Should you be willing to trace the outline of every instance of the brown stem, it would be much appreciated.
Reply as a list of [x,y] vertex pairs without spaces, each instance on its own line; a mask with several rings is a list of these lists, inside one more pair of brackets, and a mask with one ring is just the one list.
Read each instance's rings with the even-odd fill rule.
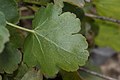
[[92,14],[85,13],[85,16],[93,18],[99,19],[112,22],[120,24],[120,20],[118,20],[116,19],[103,16],[100,16]]
[[89,70],[85,68],[80,68],[80,70],[88,73],[101,78],[108,80],[118,80],[113,78],[112,78],[108,76],[106,76],[102,74]]

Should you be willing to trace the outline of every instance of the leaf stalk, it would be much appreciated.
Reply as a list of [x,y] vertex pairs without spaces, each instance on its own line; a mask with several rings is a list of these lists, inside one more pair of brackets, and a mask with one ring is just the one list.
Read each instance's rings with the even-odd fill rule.
[[31,33],[35,33],[35,31],[33,30],[28,29],[23,27],[21,27],[17,25],[10,23],[6,21],[6,24],[15,28],[26,31]]

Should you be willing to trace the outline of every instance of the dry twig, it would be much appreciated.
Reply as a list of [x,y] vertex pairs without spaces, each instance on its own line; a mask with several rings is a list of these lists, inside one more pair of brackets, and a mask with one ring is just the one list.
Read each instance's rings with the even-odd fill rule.
[[94,18],[103,20],[112,22],[120,24],[120,20],[118,20],[116,19],[103,16],[100,16],[92,14],[85,13],[85,16]]
[[118,80],[113,78],[112,78],[108,76],[106,76],[102,74],[89,70],[84,68],[80,68],[80,70],[88,73],[101,78],[108,80]]

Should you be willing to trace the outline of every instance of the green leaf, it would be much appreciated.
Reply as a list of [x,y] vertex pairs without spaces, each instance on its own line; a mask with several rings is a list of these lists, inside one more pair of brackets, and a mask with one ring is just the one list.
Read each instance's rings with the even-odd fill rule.
[[77,72],[68,72],[62,71],[61,73],[63,80],[83,80],[85,79],[81,78],[80,74],[76,71]]
[[6,46],[2,54],[0,54],[0,73],[1,73],[5,72],[11,74],[9,73],[13,73],[13,71],[15,71],[18,67],[19,62],[20,63],[22,56],[20,52],[15,48],[13,47],[11,43],[7,43],[9,44],[6,44]]
[[97,44],[100,46],[107,46],[111,47],[116,50],[119,51],[120,51],[120,40],[119,42],[120,38],[120,26],[116,24],[108,22],[98,21],[96,22],[99,24],[100,30],[98,35],[95,40],[96,41],[96,45]]
[[36,13],[35,18],[33,22],[33,28],[34,32],[33,34],[31,33],[27,38],[24,45],[24,62],[29,65],[27,66],[33,67],[38,64],[40,67],[41,71],[44,75],[49,77],[54,76],[58,73],[59,69],[62,69],[66,71],[75,71],[80,67],[78,66],[83,66],[88,58],[88,51],[86,50],[88,46],[88,45],[85,38],[80,34],[78,34],[72,35],[80,30],[80,20],[73,14],[69,12],[64,12],[66,13],[61,14],[62,10],[61,8],[58,8],[58,6],[51,4],[47,4],[49,5],[45,8],[43,7]]
[[43,76],[40,71],[32,70],[31,70],[27,72],[21,80],[43,80]]
[[25,2],[35,4],[41,5],[45,5],[49,2],[51,1],[49,0],[22,0]]
[[17,2],[16,4],[15,0],[0,0],[0,11],[4,13],[7,20],[8,21],[14,23],[18,21],[19,17],[19,15],[17,7]]
[[70,12],[76,14],[77,18],[79,18],[81,21],[85,18],[84,11],[82,8],[79,8],[75,6],[68,3],[64,3],[63,11],[66,12]]
[[16,80],[21,80],[23,76],[27,73],[28,69],[27,65],[23,63],[21,63],[21,65],[19,67],[17,72],[15,74],[17,75],[13,78]]
[[83,7],[85,3],[84,0],[64,0],[62,1],[70,3],[79,7]]
[[69,3],[76,6],[80,7],[80,8],[84,6],[85,4],[84,0],[54,0],[55,3],[60,3],[61,1]]
[[4,48],[4,44],[9,41],[9,35],[10,37],[9,32],[5,27],[6,25],[6,22],[4,14],[1,12],[0,13],[0,54],[2,52]]
[[98,14],[102,15],[103,16],[112,17],[118,19],[120,19],[120,13],[119,15],[120,11],[119,9],[120,7],[120,0],[93,0],[94,5],[95,4]]
[[20,30],[7,25],[6,27],[8,28],[10,35],[10,42],[15,46],[13,47],[20,48],[23,46],[23,45],[25,37],[24,33]]

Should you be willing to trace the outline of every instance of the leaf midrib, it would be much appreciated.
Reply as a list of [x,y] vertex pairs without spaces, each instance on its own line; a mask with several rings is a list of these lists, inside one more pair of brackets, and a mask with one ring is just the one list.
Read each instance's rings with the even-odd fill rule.
[[[61,47],[51,40],[45,37],[41,34],[40,35],[37,31],[35,35],[37,36],[38,35],[42,37],[49,42],[50,42],[56,46],[57,47],[58,47],[63,50],[71,54],[76,57],[75,53],[73,52],[71,52]],[[83,59],[85,58],[81,57],[79,58]],[[38,38],[37,40],[39,40]],[[42,48],[42,46],[40,47]],[[42,50],[43,50],[44,49],[42,49]]]

